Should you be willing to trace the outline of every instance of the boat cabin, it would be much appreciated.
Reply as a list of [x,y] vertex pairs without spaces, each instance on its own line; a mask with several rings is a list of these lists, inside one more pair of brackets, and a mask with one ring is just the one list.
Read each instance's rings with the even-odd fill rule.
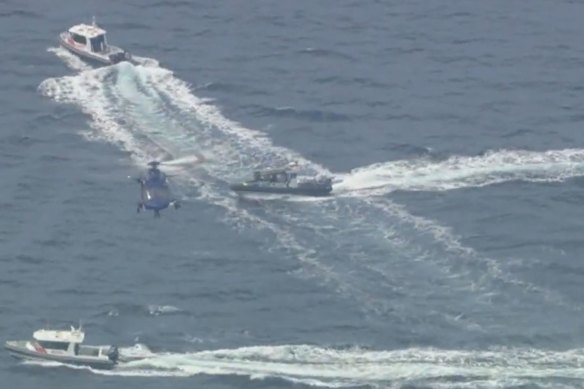
[[47,349],[53,351],[58,351],[69,354],[78,354],[79,346],[84,341],[84,333],[79,330],[72,327],[70,331],[46,330],[42,329],[33,333],[34,342],[34,346],[37,351],[46,352]]
[[83,47],[84,50],[96,53],[102,53],[106,51],[107,47],[106,31],[100,28],[94,23],[92,25],[80,24],[73,26],[68,31],[70,35],[70,43],[73,43],[77,46]]
[[297,174],[295,173],[288,172],[285,170],[270,170],[268,171],[258,171],[254,172],[253,181],[270,182],[275,183],[289,183],[292,179],[296,178]]

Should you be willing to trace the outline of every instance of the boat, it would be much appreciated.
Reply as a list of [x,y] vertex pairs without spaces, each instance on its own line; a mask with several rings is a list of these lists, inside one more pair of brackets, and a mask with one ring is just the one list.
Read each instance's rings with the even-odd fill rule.
[[94,17],[91,25],[82,23],[73,26],[66,31],[60,33],[59,37],[60,43],[64,48],[77,55],[83,59],[92,62],[102,65],[112,65],[124,61],[135,63],[130,53],[116,46],[108,44],[106,36],[107,32],[102,28],[98,27]]
[[332,190],[332,178],[320,176],[314,177],[297,176],[298,174],[287,169],[271,169],[263,171],[255,171],[253,174],[253,179],[239,183],[230,185],[230,189],[239,193],[252,192],[261,193],[284,194],[307,196],[328,196]]
[[82,345],[85,335],[81,328],[75,329],[72,325],[70,330],[59,330],[41,329],[34,332],[32,340],[26,340],[6,341],[5,347],[12,356],[18,359],[29,360],[53,361],[62,363],[86,366],[99,369],[111,369],[117,364],[119,357],[119,352],[117,347],[113,346],[96,346]]

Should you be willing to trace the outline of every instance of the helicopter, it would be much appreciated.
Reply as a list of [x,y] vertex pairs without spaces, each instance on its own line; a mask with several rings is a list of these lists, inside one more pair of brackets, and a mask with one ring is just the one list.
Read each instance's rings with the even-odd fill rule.
[[151,161],[146,165],[150,166],[146,173],[145,177],[136,178],[136,181],[141,185],[141,200],[138,204],[137,209],[137,213],[139,213],[143,210],[153,210],[155,217],[160,217],[160,211],[171,206],[177,209],[181,208],[178,200],[174,198],[169,186],[167,175],[161,171],[158,167],[161,163],[157,161]]

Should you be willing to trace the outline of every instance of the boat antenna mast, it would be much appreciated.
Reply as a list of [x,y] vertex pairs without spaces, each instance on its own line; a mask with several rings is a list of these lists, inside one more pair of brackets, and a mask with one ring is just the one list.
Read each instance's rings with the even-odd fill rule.
[[96,20],[95,16],[92,16],[92,25],[93,27],[97,27]]

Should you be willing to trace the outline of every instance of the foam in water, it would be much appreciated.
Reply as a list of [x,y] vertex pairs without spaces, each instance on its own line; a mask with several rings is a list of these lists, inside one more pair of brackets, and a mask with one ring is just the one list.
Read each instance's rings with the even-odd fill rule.
[[335,185],[335,192],[350,194],[356,191],[361,195],[382,195],[396,190],[417,191],[440,191],[473,187],[479,187],[516,180],[531,181],[561,181],[572,177],[584,175],[584,149],[565,149],[540,152],[517,150],[508,150],[490,151],[481,156],[454,156],[442,161],[434,161],[426,159],[402,160],[375,164],[365,167],[355,169],[348,174],[342,176],[342,181]]
[[[324,170],[307,161],[297,154],[285,149],[272,146],[270,140],[257,131],[245,129],[222,118],[216,108],[207,106],[205,101],[191,95],[187,85],[173,77],[172,72],[162,69],[135,67],[129,64],[122,63],[115,66],[82,72],[78,75],[45,80],[39,87],[41,93],[61,102],[77,104],[91,119],[90,124],[96,131],[86,135],[91,138],[101,139],[118,145],[125,150],[132,152],[134,161],[140,165],[165,153],[180,161],[204,153],[206,161],[200,166],[214,177],[227,180],[240,165],[259,164],[275,156],[286,162],[293,160],[316,170]],[[332,270],[315,259],[310,249],[305,249],[292,233],[274,223],[261,218],[237,206],[236,199],[223,195],[213,182],[200,186],[196,169],[185,170],[184,174],[174,178],[199,187],[200,198],[227,210],[230,225],[243,228],[247,226],[267,230],[275,235],[277,241],[287,249],[297,253],[300,260],[329,281],[339,279]],[[165,104],[179,106],[186,111],[185,123],[168,113],[169,109]],[[216,122],[218,126],[198,125],[197,120],[204,122]],[[224,140],[223,136],[229,136],[229,141]],[[198,116],[193,117],[193,109]],[[253,160],[247,159],[249,154]]]
[[156,316],[158,316],[162,314],[173,313],[181,312],[181,309],[177,307],[170,305],[149,305],[148,308],[149,314]]
[[[83,71],[75,76],[47,79],[39,87],[40,92],[58,101],[76,104],[91,118],[90,123],[94,130],[86,135],[93,139],[106,140],[132,153],[132,159],[141,166],[149,160],[162,158],[192,161],[198,168],[186,168],[176,178],[186,185],[198,187],[200,199],[224,208],[231,226],[266,230],[275,236],[274,241],[301,261],[305,269],[331,284],[343,295],[357,299],[361,305],[377,313],[402,314],[408,307],[397,307],[387,299],[387,292],[394,289],[393,274],[411,269],[413,275],[442,272],[446,278],[441,292],[449,296],[461,285],[476,294],[475,283],[482,282],[481,293],[488,293],[499,286],[490,284],[489,280],[501,280],[524,288],[524,284],[505,274],[496,261],[479,257],[472,249],[466,248],[445,228],[432,221],[412,216],[403,208],[385,198],[381,201],[370,197],[376,190],[385,193],[393,188],[408,190],[442,190],[482,185],[514,179],[566,177],[579,171],[571,164],[579,161],[581,150],[569,150],[541,153],[514,151],[495,152],[478,157],[454,157],[442,162],[423,160],[389,162],[355,170],[342,176],[343,180],[335,185],[335,192],[347,197],[304,203],[299,215],[283,212],[282,207],[264,207],[261,216],[240,206],[226,188],[226,183],[257,167],[277,165],[297,161],[301,167],[311,172],[330,175],[328,170],[283,147],[275,146],[264,133],[246,128],[223,117],[217,108],[192,94],[188,84],[176,78],[170,70],[121,63],[115,66]],[[338,231],[351,230],[353,235],[378,237],[380,232],[384,234],[392,254],[392,262],[361,256],[365,244],[338,246]],[[324,223],[335,225],[337,233],[324,232],[319,235],[325,247],[336,249],[342,256],[335,255],[334,262],[327,262],[326,254],[314,248],[314,243],[301,235],[306,230],[318,233]],[[475,267],[476,262],[481,262],[488,272],[471,274],[467,270]],[[425,278],[419,277],[418,283],[410,286],[414,291],[427,286]],[[381,282],[370,283],[362,274],[376,276]],[[463,271],[452,265],[452,252],[456,263],[464,263]],[[455,312],[444,312],[447,321],[459,314]],[[436,242],[445,247],[448,253],[434,246]],[[467,323],[463,326],[474,327],[477,323]],[[200,155],[204,155],[205,162],[200,164]],[[369,232],[373,224],[377,231]],[[367,198],[353,198],[361,194]],[[434,241],[425,242],[428,236]]]
[[[91,134],[117,144],[134,154],[134,159],[141,164],[155,156],[169,155],[175,158],[187,158],[194,153],[206,153],[209,157],[203,167],[211,176],[226,181],[236,177],[241,166],[255,166],[276,161],[288,162],[294,159],[312,171],[329,174],[327,170],[286,149],[274,146],[265,134],[244,128],[224,118],[217,109],[192,94],[187,84],[175,78],[171,72],[165,69],[136,67],[126,62],[115,66],[83,72],[76,76],[45,80],[39,87],[41,92],[60,101],[78,104],[93,119],[91,123],[98,132]],[[522,174],[521,152],[510,152],[506,154],[499,153],[473,158],[453,157],[443,163],[433,163],[426,161],[397,161],[356,170],[335,187],[335,191],[345,192],[352,196],[365,188],[377,187],[386,190],[384,186],[390,182],[398,188],[411,188],[444,189],[447,184],[453,187],[484,184],[505,179],[499,172]],[[238,220],[247,219],[250,225],[262,226],[272,231],[289,248],[294,249],[305,262],[314,265],[318,263],[310,249],[305,249],[292,233],[273,223],[258,218],[244,211],[212,185],[205,185],[200,194],[208,201],[226,208],[232,217]],[[432,237],[442,242],[448,247],[461,246],[446,229],[426,220],[422,229],[440,231]],[[543,160],[547,163],[532,164],[528,171],[537,171],[537,167],[553,165],[553,155],[565,156],[564,152],[530,153],[531,161]],[[396,213],[394,204],[390,202],[384,206],[376,206],[380,211],[410,223],[406,210]],[[335,279],[330,268],[318,266],[328,279]],[[190,173],[188,181],[197,184],[197,178]],[[472,250],[458,250],[460,255],[468,255]],[[178,111],[172,111],[171,106],[178,107]]]
[[47,51],[53,53],[67,64],[67,66],[74,70],[79,71],[89,70],[93,68],[84,62],[78,57],[70,54],[67,50],[61,47],[57,47],[55,48],[48,48]]
[[[171,71],[156,67],[146,68],[125,63],[86,72],[90,68],[77,58],[61,48],[50,49],[75,70],[85,71],[77,76],[45,80],[40,87],[41,92],[59,101],[78,104],[97,121],[114,117],[118,122],[125,114],[120,110],[112,112],[114,105],[110,98],[114,97],[121,101],[133,100],[133,104],[123,107],[139,114],[150,114],[160,118],[151,124],[167,127],[181,127],[181,123],[169,125],[173,118],[164,117],[164,107],[153,105],[153,101],[164,99],[187,113],[192,113],[203,126],[198,130],[205,131],[211,128],[228,136],[238,150],[266,151],[265,157],[256,154],[256,162],[265,163],[266,157],[274,159],[281,157],[280,164],[298,160],[302,166],[321,174],[333,175],[330,171],[287,149],[273,145],[270,139],[263,133],[245,128],[223,117],[217,108],[192,94],[188,84],[174,77]],[[514,180],[541,181],[557,181],[584,174],[584,149],[567,149],[538,152],[518,150],[490,151],[481,156],[454,156],[442,161],[423,159],[393,161],[375,164],[339,174],[334,187],[336,193],[347,195],[359,195],[382,194],[396,190],[419,190],[438,191],[489,185]],[[126,130],[115,123],[97,123],[108,134],[109,140],[116,138],[126,144],[128,136],[123,135]],[[114,78],[118,87],[103,91],[103,83]],[[160,127],[158,131],[169,132]],[[139,91],[135,85],[141,85]]]
[[[162,69],[134,67],[128,64],[119,64],[115,66],[88,71],[73,76],[45,80],[39,87],[40,92],[61,102],[76,104],[93,119],[89,122],[97,131],[87,136],[106,140],[132,152],[135,161],[141,165],[157,154],[167,152],[179,159],[192,154],[205,154],[206,161],[203,168],[214,177],[225,180],[238,174],[239,166],[272,163],[287,163],[294,159],[306,168],[323,172],[323,168],[311,163],[296,153],[272,145],[269,139],[259,132],[243,128],[222,118],[218,110],[192,95],[185,83],[173,77],[172,72]],[[217,192],[212,182],[200,188],[201,197],[213,204],[223,206],[235,219],[235,225],[245,220],[248,225],[268,229],[277,236],[279,241],[288,248],[300,252],[306,263],[319,267],[316,261],[302,254],[305,250],[292,234],[271,222],[260,219],[237,206],[236,200]],[[180,107],[185,116],[183,122],[167,113],[164,104],[166,103]],[[197,183],[196,172],[193,170],[183,178],[192,183]],[[215,125],[196,125],[197,120],[204,123],[215,123]],[[323,266],[322,271],[327,272]]]

